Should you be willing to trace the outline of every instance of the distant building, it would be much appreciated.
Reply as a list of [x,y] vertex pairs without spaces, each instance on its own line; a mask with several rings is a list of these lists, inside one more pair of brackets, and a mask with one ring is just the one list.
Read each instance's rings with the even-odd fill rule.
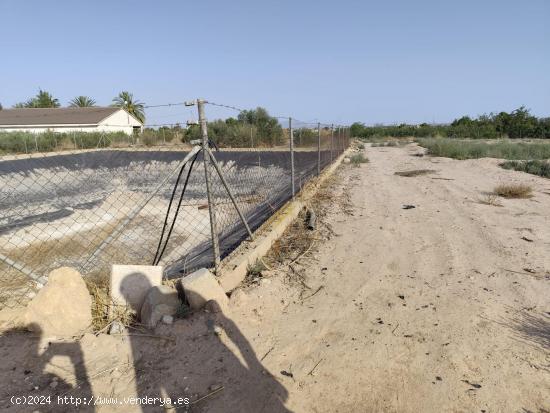
[[59,132],[122,132],[129,134],[142,131],[144,125],[125,110],[120,108],[112,107],[72,107],[68,108],[20,108],[0,110],[0,132],[26,131],[34,133],[40,133],[48,131]]

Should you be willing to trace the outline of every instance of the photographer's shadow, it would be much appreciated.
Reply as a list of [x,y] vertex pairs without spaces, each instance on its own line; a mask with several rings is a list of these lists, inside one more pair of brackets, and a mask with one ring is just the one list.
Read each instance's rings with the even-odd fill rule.
[[[161,342],[138,336],[130,336],[134,360],[139,360],[135,366],[137,397],[164,397],[168,396],[174,400],[180,397],[188,397],[191,404],[175,406],[171,411],[184,412],[198,412],[287,413],[291,412],[284,405],[288,397],[288,390],[270,373],[264,368],[249,342],[229,315],[228,306],[209,300],[205,310],[197,311],[182,320],[177,320],[173,326],[157,326],[157,333],[174,337],[174,341]],[[143,411],[163,411],[158,408],[143,406]],[[121,293],[124,294],[124,279],[121,286]]]
[[[36,406],[42,412],[62,412],[75,410],[76,406],[69,403],[68,399],[72,396],[81,399],[91,400],[92,391],[85,366],[82,351],[79,343],[74,341],[44,343],[42,331],[37,324],[26,326],[33,334],[20,328],[16,328],[4,331],[0,335],[0,355],[2,359],[3,368],[11,371],[11,377],[10,384],[4,383],[0,392],[2,400],[8,395],[10,401],[13,396],[21,398],[14,400],[14,404],[9,407],[5,406],[6,411],[27,411],[25,407],[34,407],[26,403],[20,404],[21,399],[33,396],[33,402],[43,400],[45,404]],[[72,367],[73,372],[68,372],[63,376],[72,377],[74,382],[70,383],[58,375],[47,371],[49,365],[55,357],[63,357],[69,359],[64,362]],[[78,410],[84,412],[94,412],[94,406],[80,406]],[[67,400],[67,404],[60,403],[59,398]],[[5,376],[5,370],[1,376]],[[29,411],[38,410],[34,408]]]

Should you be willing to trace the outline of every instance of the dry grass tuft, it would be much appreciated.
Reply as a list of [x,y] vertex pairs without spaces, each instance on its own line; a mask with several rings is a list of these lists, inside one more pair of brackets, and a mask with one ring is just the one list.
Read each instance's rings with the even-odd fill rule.
[[488,193],[483,197],[477,201],[481,204],[500,207],[502,206],[502,204],[499,200],[498,195],[497,195],[493,193]]
[[325,218],[331,209],[335,208],[335,203],[338,210],[351,214],[353,209],[347,188],[340,191],[334,191],[342,184],[340,175],[336,174],[326,180],[319,188],[315,195],[305,201],[308,209],[314,211],[317,217],[317,225],[315,230],[307,229],[307,214],[306,209],[302,210],[299,215],[285,231],[279,239],[272,244],[271,248],[263,260],[263,264],[267,266],[270,271],[282,271],[285,275],[285,279],[288,283],[298,285],[302,288],[301,294],[310,290],[305,277],[305,271],[308,267],[310,261],[317,250],[320,243],[325,241],[334,235],[334,231]]
[[532,189],[530,186],[523,184],[502,184],[495,187],[493,193],[496,195],[506,198],[530,198],[532,195]]
[[266,265],[263,261],[262,259],[258,259],[253,263],[255,264],[249,264],[247,268],[247,271],[245,283],[255,282],[254,281],[260,278],[262,278],[263,274],[262,273],[268,269]]
[[363,153],[359,153],[351,156],[350,159],[351,164],[357,167],[358,167],[363,163],[367,163],[369,162],[368,158],[365,157]]
[[[274,242],[266,258],[269,266],[279,266],[294,262],[304,255],[304,253],[310,249],[314,242],[314,231],[307,230],[306,223],[306,211],[301,211],[297,219],[288,227],[280,238]],[[250,267],[248,272],[251,272]]]
[[415,170],[403,171],[395,172],[395,175],[406,177],[413,177],[418,176],[435,173],[436,172],[435,170],[425,169],[418,169],[420,170]]
[[84,279],[92,298],[92,327],[94,332],[105,331],[115,320],[125,326],[129,326],[135,323],[135,316],[127,306],[122,306],[113,304],[110,297],[109,286],[109,282],[107,277],[86,277]]

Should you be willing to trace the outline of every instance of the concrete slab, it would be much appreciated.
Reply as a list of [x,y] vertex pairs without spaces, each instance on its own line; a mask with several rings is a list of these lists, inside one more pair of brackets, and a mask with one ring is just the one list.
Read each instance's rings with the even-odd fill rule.
[[163,266],[129,265],[113,265],[111,273],[110,286],[111,298],[114,304],[123,305],[129,305],[131,309],[139,314],[146,294],[152,286],[161,286],[163,275]]
[[196,310],[202,308],[209,300],[215,300],[224,311],[227,307],[228,303],[228,299],[224,291],[218,282],[215,276],[206,269],[203,268],[198,270],[193,273],[181,278],[179,282],[185,294],[187,300],[191,308]]

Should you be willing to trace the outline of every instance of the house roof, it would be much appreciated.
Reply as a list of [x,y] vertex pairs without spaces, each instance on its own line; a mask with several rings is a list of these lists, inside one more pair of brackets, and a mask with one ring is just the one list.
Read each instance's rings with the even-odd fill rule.
[[22,108],[6,109],[0,110],[0,126],[17,125],[59,125],[68,124],[72,125],[79,124],[97,124],[109,116],[121,109],[117,107],[72,107],[68,108]]

